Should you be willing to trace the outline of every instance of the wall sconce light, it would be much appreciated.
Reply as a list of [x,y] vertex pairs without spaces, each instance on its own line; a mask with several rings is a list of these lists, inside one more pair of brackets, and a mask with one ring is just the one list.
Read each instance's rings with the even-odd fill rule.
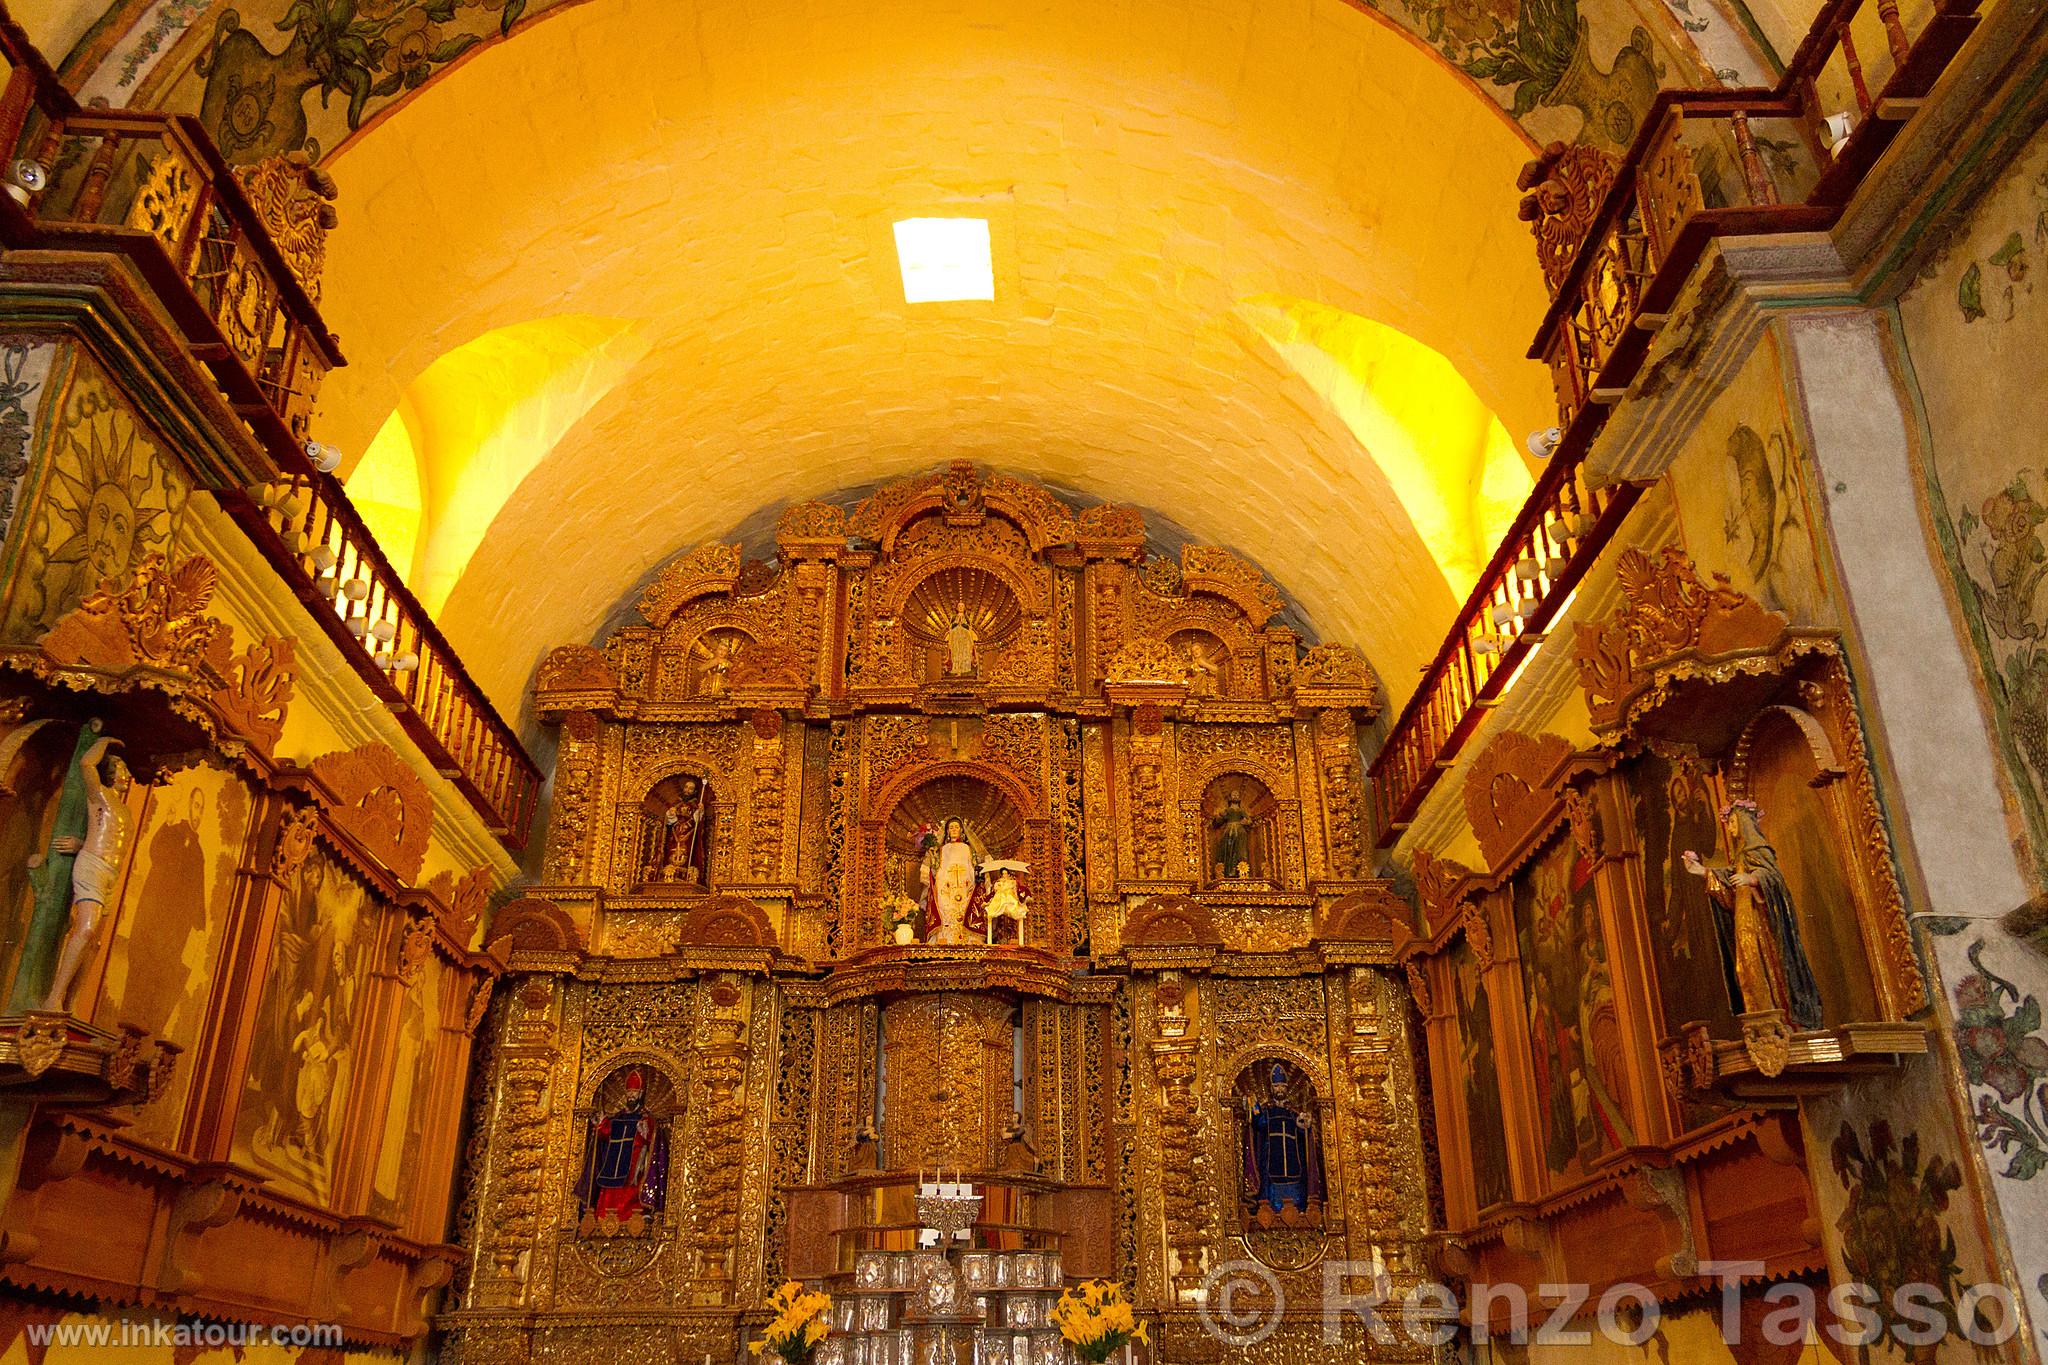
[[1561,427],[1554,425],[1528,434],[1526,445],[1532,457],[1540,461],[1549,460],[1561,441],[1563,433]]
[[31,159],[21,158],[12,162],[4,184],[0,186],[11,199],[25,207],[32,196],[46,188],[48,178],[46,169],[39,163]]
[[307,440],[304,445],[305,453],[315,469],[322,473],[332,473],[338,466],[342,457],[339,449],[331,444],[314,440]]

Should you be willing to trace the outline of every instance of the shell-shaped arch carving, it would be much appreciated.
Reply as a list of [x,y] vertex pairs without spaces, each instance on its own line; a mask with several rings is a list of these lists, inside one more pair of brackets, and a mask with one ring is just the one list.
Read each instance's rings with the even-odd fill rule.
[[1222,938],[1209,909],[1194,898],[1181,896],[1158,896],[1143,902],[1130,913],[1123,926],[1121,941],[1126,946],[1195,946],[1222,947]]
[[680,927],[679,942],[682,946],[776,948],[777,931],[765,910],[753,901],[735,895],[719,895],[687,912]]
[[494,944],[505,940],[513,951],[582,952],[586,946],[581,931],[567,913],[553,902],[539,897],[524,897],[506,904],[492,919],[486,937]]

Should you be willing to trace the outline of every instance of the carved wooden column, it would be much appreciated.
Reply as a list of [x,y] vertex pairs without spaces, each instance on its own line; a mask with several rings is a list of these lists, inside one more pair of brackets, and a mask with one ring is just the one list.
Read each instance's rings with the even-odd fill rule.
[[480,1262],[471,1287],[471,1307],[509,1307],[525,1305],[530,1258],[535,1250],[548,1197],[546,1186],[547,1135],[553,1101],[548,1089],[558,1055],[557,1024],[560,991],[552,977],[529,976],[506,1003],[505,1045],[499,1050],[492,1132],[478,1219]]
[[745,1071],[751,1049],[747,1040],[749,993],[737,979],[723,974],[708,983],[702,1033],[695,1046],[694,1086],[703,1097],[696,1122],[699,1169],[692,1193],[692,1239],[696,1256],[694,1297],[699,1304],[715,1305],[727,1302],[731,1292],[730,1254],[735,1238],[745,1142]]
[[752,714],[752,775],[751,880],[757,884],[780,880],[785,804],[785,758],[783,738],[783,717],[771,708],[757,708]]
[[1340,1047],[1352,1085],[1350,1106],[1357,1157],[1347,1165],[1354,1205],[1351,1225],[1373,1252],[1378,1252],[1389,1273],[1399,1277],[1410,1270],[1408,1248],[1400,1238],[1399,1211],[1392,1182],[1393,1141],[1386,1090],[1390,1067],[1390,1043],[1374,1000],[1376,977],[1369,968],[1352,968],[1348,984],[1350,1033]]
[[1157,880],[1166,876],[1168,856],[1167,804],[1164,780],[1165,740],[1163,720],[1159,707],[1148,704],[1134,709],[1130,730],[1133,802],[1132,819],[1134,863],[1140,880]]
[[1206,1163],[1199,1138],[1199,1075],[1200,1033],[1193,1030],[1185,1004],[1188,985],[1177,972],[1162,973],[1155,988],[1157,1036],[1149,1045],[1157,1093],[1158,1160],[1165,1239],[1170,1254],[1169,1279],[1176,1302],[1195,1299],[1202,1287],[1211,1213],[1206,1201]]

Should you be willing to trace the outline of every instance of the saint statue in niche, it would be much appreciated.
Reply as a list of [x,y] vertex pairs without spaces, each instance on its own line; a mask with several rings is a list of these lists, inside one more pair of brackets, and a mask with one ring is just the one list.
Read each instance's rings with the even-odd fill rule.
[[945,636],[948,655],[948,676],[963,677],[974,675],[977,664],[978,633],[969,619],[963,602],[958,604]]
[[1708,894],[1717,911],[1717,927],[1725,949],[1732,949],[1740,1011],[1748,1013],[1782,1009],[1798,1031],[1820,1029],[1824,1011],[1819,988],[1802,942],[1786,879],[1779,867],[1776,853],[1761,829],[1761,810],[1753,801],[1737,800],[1721,809],[1722,832],[1733,857],[1728,864],[1705,864],[1695,850],[1684,850],[1684,867],[1706,879]]
[[583,1233],[643,1232],[646,1216],[660,1212],[665,1200],[667,1165],[667,1133],[647,1106],[644,1074],[636,1067],[626,1075],[623,1099],[617,1109],[596,1115],[591,1122],[582,1171],[576,1188],[581,1216],[579,1230]]
[[924,829],[919,833],[920,863],[919,869],[924,942],[939,944],[958,944],[972,941],[972,936],[985,932],[978,885],[978,868],[984,851],[970,833],[964,820],[948,816],[941,830]]
[[686,774],[676,779],[676,793],[661,816],[661,823],[650,880],[702,886],[707,882],[710,803],[710,792],[704,783],[694,775]]
[[1251,876],[1249,827],[1251,816],[1242,805],[1238,793],[1232,790],[1227,794],[1224,807],[1211,818],[1210,825],[1216,833],[1214,852],[1218,878],[1245,878]]
[[1285,1062],[1274,1061],[1265,1075],[1262,1094],[1256,1080],[1259,1066],[1253,1066],[1239,1083],[1243,1112],[1243,1196],[1251,1216],[1262,1226],[1319,1222],[1324,1194],[1312,1096],[1306,1078]]

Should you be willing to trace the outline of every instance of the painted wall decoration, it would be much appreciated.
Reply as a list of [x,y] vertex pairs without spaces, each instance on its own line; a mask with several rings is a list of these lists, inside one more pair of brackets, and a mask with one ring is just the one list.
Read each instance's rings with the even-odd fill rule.
[[1794,625],[1831,625],[1840,620],[1813,534],[1821,523],[1806,471],[1810,468],[1784,390],[1776,335],[1766,334],[1724,392],[1714,401],[1672,467],[1670,484],[1679,507],[1685,547],[1704,574],[1725,573],[1734,587],[1790,618]]
[[1529,1014],[1539,1130],[1546,1167],[1555,1177],[1579,1176],[1597,1156],[1634,1141],[1625,1098],[1626,1052],[1594,887],[1594,862],[1566,831],[1515,878],[1513,911]]
[[1996,735],[2038,872],[2048,854],[2048,599],[2039,591],[2048,555],[2048,469],[2035,446],[2012,439],[2012,432],[2037,429],[2048,420],[2048,396],[2037,381],[2037,358],[2048,343],[2048,311],[2036,290],[2035,268],[2048,248],[2048,133],[2037,132],[1950,245],[1898,304],[1927,424],[1925,482],[1931,528],[1953,585],[1963,633],[1974,649]]
[[50,343],[21,339],[0,342],[0,544],[4,544],[15,518],[29,464],[30,441],[37,412],[41,409],[48,373],[58,349]]
[[[285,151],[306,150],[317,159],[472,53],[577,0],[360,0],[349,6],[307,0],[248,0],[229,6],[192,0],[157,0],[136,16],[133,4],[119,4],[61,65],[83,100],[102,99],[115,106],[198,112],[232,163],[243,164]],[[1537,141],[1585,139],[1619,153],[1629,145],[1659,85],[1695,85],[1743,64],[1716,42],[1717,60],[1705,61],[1672,30],[1726,37],[1727,21],[1697,0],[1676,17],[1622,0],[1406,0],[1372,8],[1421,39],[1530,130]]]
[[[223,927],[253,805],[243,779],[220,767],[201,765],[181,770],[149,792],[110,945],[96,1017],[103,1022],[132,1022],[194,1054],[208,1007]],[[139,1113],[136,1133],[166,1144],[174,1140],[194,1071],[188,1064],[175,1072],[170,1090]]]
[[233,1143],[234,1156],[317,1201],[329,1196],[337,1138],[355,1065],[360,997],[370,984],[371,956],[378,929],[377,902],[332,856],[318,848],[305,861],[281,906]]
[[1493,1007],[1485,976],[1470,946],[1461,938],[1448,955],[1460,1038],[1459,1072],[1464,1080],[1464,1104],[1477,1206],[1480,1210],[1511,1199],[1512,1192],[1493,1024]]
[[[2048,1078],[2048,1028],[2044,1028],[2042,1001],[2048,998],[2048,975],[2037,953],[2002,931],[1982,923],[1943,917],[1925,922],[1945,982],[1960,1061],[1969,1088],[1975,1136],[2003,1208],[2048,1211]],[[2048,1217],[2015,1218],[2007,1214],[2005,1231],[2015,1265],[2036,1268],[2022,1279],[2036,1323],[2048,1319]]]
[[146,555],[165,552],[174,539],[190,487],[166,460],[129,405],[97,366],[68,351],[48,378],[49,456],[38,485],[20,509],[28,527],[14,597],[7,612],[5,638],[14,642],[39,636],[102,582],[124,578]]
[[[1988,1338],[1995,1328],[1996,1304],[1987,1309],[1964,1298],[1966,1288],[1996,1281],[1970,1175],[1944,1114],[1948,1104],[1935,1057],[1904,1058],[1898,1070],[1807,1102],[1802,1114],[1823,1235],[1834,1282],[1872,1285],[1884,1303],[1873,1309],[1888,1337],[1870,1348],[1871,1361],[1902,1361],[1909,1365],[1975,1365],[1987,1356],[1960,1333],[1963,1311],[1970,1311],[1970,1326]],[[1889,1337],[1891,1329],[1910,1326],[1891,1307],[1901,1285],[1933,1286],[1931,1311],[1944,1319],[1945,1335],[1938,1343],[1918,1347]]]

